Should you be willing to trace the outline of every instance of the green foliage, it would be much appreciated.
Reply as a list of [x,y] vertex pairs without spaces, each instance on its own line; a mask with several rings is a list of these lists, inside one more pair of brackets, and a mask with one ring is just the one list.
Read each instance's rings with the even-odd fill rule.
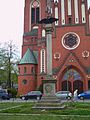
[[1,86],[4,82],[8,87],[12,88],[11,87],[12,80],[14,84],[15,83],[17,82],[17,76],[18,72],[17,65],[19,61],[18,53],[17,50],[16,46],[12,43],[12,41],[7,42],[9,43],[0,44],[0,84]]
[[16,98],[17,92],[18,91],[14,88],[10,88],[12,89],[7,89],[8,93],[12,95],[13,98]]

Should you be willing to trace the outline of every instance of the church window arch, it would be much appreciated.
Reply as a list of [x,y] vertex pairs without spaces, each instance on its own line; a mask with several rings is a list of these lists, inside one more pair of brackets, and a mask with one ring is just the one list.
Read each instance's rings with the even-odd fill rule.
[[32,67],[31,69],[31,73],[34,74],[35,74],[35,67]]
[[72,18],[70,16],[68,19],[68,23],[71,24],[72,24]]
[[40,5],[38,0],[34,0],[31,4],[31,23],[34,24],[38,23],[38,22],[40,18]]
[[71,9],[72,5],[71,7],[72,1],[70,0],[68,0],[68,14],[69,16],[72,15],[72,11]]
[[[58,18],[58,7],[55,7],[55,18],[59,19]],[[56,20],[55,25],[58,25],[58,21],[57,22]]]
[[20,73],[20,66],[18,69],[19,75]]
[[73,77],[73,80],[81,80],[82,79],[80,74],[75,70],[74,69],[70,69],[68,70],[67,70],[63,77],[63,80],[65,80],[69,79]]
[[43,29],[42,32],[42,37],[45,37],[45,29]]
[[24,66],[24,74],[26,74],[27,70],[26,66],[25,68]]
[[82,23],[85,23],[86,22],[85,9],[85,5],[83,3],[81,7],[82,11]]
[[40,65],[40,71],[41,73],[45,73],[46,72],[45,67],[45,49],[42,49],[40,52],[40,56],[41,60]]
[[88,90],[90,90],[90,80],[88,80]]

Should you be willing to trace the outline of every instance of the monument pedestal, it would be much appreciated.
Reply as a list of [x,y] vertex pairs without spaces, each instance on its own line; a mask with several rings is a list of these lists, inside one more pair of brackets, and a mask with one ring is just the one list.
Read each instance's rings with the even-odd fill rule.
[[49,77],[44,80],[43,81],[43,92],[45,96],[50,96],[55,95],[56,89],[56,80],[51,77]]
[[48,110],[58,110],[66,108],[64,107],[66,106],[62,104],[60,100],[61,99],[58,99],[55,95],[56,90],[55,92],[56,88],[55,90],[56,84],[56,80],[54,79],[50,76],[49,75],[48,79],[43,80],[43,88],[44,96],[42,96],[41,100],[40,100],[36,103],[34,107],[32,107],[33,109]]

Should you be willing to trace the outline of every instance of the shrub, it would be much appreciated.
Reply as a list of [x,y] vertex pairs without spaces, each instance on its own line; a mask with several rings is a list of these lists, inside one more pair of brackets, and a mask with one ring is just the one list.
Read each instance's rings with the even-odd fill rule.
[[15,98],[17,94],[17,90],[14,88],[9,89],[7,90],[9,95],[10,95],[14,98]]

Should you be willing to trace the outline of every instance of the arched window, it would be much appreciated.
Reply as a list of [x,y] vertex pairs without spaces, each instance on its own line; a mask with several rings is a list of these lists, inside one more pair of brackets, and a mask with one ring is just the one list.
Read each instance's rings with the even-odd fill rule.
[[25,66],[24,69],[24,75],[27,71],[26,67]]
[[34,74],[35,74],[35,67],[32,67],[31,69],[31,73]]
[[72,24],[72,18],[70,16],[68,19],[68,23],[71,24]]
[[20,66],[18,69],[19,75],[20,73]]
[[68,0],[68,14],[69,16],[72,15],[71,4],[72,4],[72,0]]
[[82,10],[82,23],[86,23],[86,19],[85,12],[85,5],[83,3],[81,8]]
[[[55,7],[55,18],[59,19],[58,18],[58,7]],[[55,25],[58,25],[58,21],[57,22],[56,20]]]
[[32,3],[31,8],[31,23],[33,24],[38,23],[40,16],[40,8],[38,0],[34,0]]
[[81,80],[81,76],[80,75],[77,71],[73,69],[69,69],[69,71],[68,69],[64,75],[63,80],[65,80],[69,79],[73,77],[74,80]]
[[42,33],[42,37],[45,37],[45,30],[43,28]]
[[90,90],[90,79],[88,82],[88,90]]
[[45,67],[45,49],[42,49],[40,53],[41,62],[40,63],[40,71],[41,73],[45,73],[46,72]]

